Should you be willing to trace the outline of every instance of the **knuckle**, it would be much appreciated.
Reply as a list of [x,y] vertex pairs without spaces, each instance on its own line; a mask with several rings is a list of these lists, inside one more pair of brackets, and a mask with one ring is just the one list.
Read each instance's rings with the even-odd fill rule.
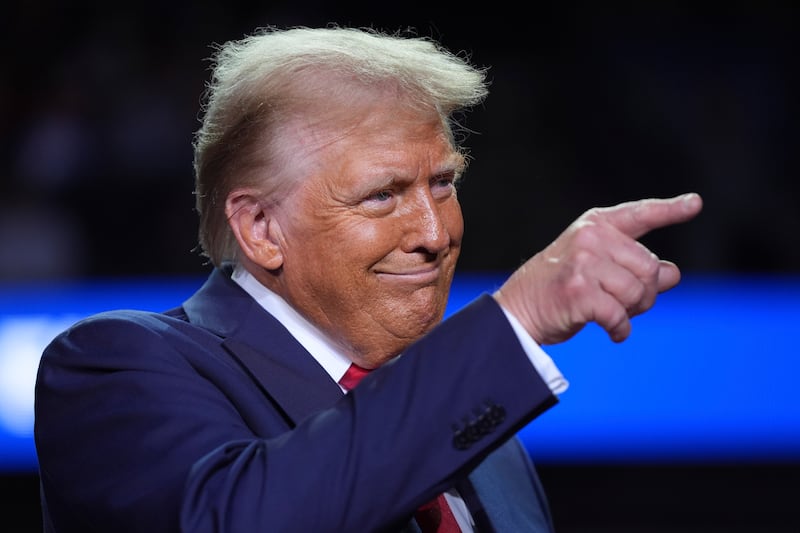
[[642,271],[647,279],[655,279],[659,273],[660,267],[660,263],[656,255],[651,253],[649,258],[650,259],[644,262]]
[[591,222],[576,224],[573,238],[576,246],[581,249],[592,248],[597,245],[600,239],[600,230],[598,225]]
[[594,316],[594,320],[607,329],[612,329],[617,327],[627,319],[627,312],[622,305],[608,304],[595,309]]
[[584,213],[581,217],[581,219],[591,222],[597,222],[602,216],[603,210],[599,207],[593,207],[584,212]]
[[572,252],[571,262],[573,266],[573,271],[581,271],[585,267],[590,264],[594,261],[595,255],[591,250],[584,247],[580,247]]
[[628,320],[628,314],[626,309],[621,306],[615,306],[609,314],[609,324],[613,326],[616,329],[625,325]]
[[563,283],[564,290],[568,296],[568,297],[578,299],[589,290],[590,282],[586,275],[579,271],[577,271],[568,276]]
[[640,283],[633,283],[629,288],[629,298],[628,302],[633,305],[638,305],[642,303],[646,297],[648,292],[644,284]]
[[652,208],[652,202],[645,200],[646,201],[639,202],[634,205],[630,212],[630,215],[633,220],[637,222],[641,222],[647,219],[647,215]]

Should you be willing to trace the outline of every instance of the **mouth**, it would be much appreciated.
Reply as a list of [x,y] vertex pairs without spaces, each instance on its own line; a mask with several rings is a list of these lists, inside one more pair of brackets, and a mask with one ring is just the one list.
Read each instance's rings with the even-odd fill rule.
[[441,274],[440,266],[437,264],[432,265],[427,265],[420,267],[406,269],[386,270],[376,271],[377,276],[381,279],[391,282],[406,283],[410,284],[423,285],[434,283],[438,280]]

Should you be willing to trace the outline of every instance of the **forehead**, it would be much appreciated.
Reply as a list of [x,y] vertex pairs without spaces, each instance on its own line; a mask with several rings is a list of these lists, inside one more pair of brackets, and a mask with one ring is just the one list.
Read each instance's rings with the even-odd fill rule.
[[444,123],[437,112],[410,106],[401,99],[389,97],[373,99],[358,106],[335,106],[296,116],[281,127],[282,148],[290,168],[306,176],[322,172],[329,173],[337,169],[358,167],[362,172],[430,172],[434,173],[460,169],[464,162],[463,156],[453,146]]

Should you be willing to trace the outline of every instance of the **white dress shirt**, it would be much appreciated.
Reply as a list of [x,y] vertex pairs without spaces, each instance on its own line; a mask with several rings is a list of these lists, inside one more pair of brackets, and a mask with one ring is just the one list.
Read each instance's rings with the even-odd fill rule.
[[[327,338],[324,333],[306,319],[292,307],[280,296],[263,285],[244,268],[237,264],[231,278],[257,301],[261,306],[281,323],[289,332],[317,361],[321,365],[334,381],[338,383],[352,362],[337,349],[334,343]],[[549,356],[526,332],[518,321],[504,309],[503,310],[519,340],[535,369],[555,394],[559,394],[568,388],[568,383]],[[455,489],[446,492],[445,496],[463,533],[472,533],[474,529],[474,522],[464,502]]]

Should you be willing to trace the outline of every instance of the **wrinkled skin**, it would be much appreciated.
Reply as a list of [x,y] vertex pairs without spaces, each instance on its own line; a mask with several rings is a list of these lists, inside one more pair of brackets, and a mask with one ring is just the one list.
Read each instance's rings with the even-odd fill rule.
[[311,124],[299,120],[287,134],[297,185],[277,204],[261,202],[254,191],[235,191],[228,199],[229,219],[246,256],[243,263],[255,276],[334,340],[351,360],[368,369],[380,366],[442,321],[463,235],[463,221],[454,183],[464,166],[464,158],[454,150],[436,113],[410,109],[400,101],[383,100],[356,113]]

